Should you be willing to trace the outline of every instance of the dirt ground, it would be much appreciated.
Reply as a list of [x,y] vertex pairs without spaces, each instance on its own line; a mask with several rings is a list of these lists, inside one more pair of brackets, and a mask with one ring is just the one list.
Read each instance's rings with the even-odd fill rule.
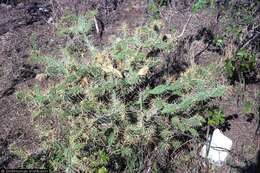
[[[58,55],[58,48],[65,42],[55,36],[53,23],[68,10],[76,14],[82,14],[88,10],[95,9],[99,10],[98,20],[103,29],[101,34],[98,35],[93,31],[91,35],[94,40],[96,45],[101,46],[105,44],[114,35],[119,34],[123,23],[129,24],[129,29],[146,24],[148,20],[149,16],[146,5],[146,1],[134,0],[115,0],[111,1],[99,0],[88,0],[84,1],[76,0],[72,1],[68,0],[52,1],[53,0],[39,1],[30,0],[22,1],[12,1],[12,4],[8,1],[0,1],[0,168],[16,168],[21,167],[19,160],[16,156],[9,151],[8,146],[13,143],[15,143],[26,148],[29,152],[33,153],[37,152],[38,138],[32,127],[31,117],[26,104],[18,101],[15,97],[15,91],[32,86],[34,82],[36,74],[41,72],[41,66],[31,64],[29,60],[31,45],[31,38],[32,34],[36,34],[39,47],[42,52],[54,55]],[[216,172],[228,172],[232,170],[243,172],[256,171],[256,165],[254,165],[257,151],[260,149],[260,141],[259,137],[255,135],[259,120],[259,116],[256,109],[254,114],[246,115],[243,114],[242,108],[245,101],[259,102],[256,93],[259,92],[260,84],[259,83],[248,84],[244,91],[244,99],[240,98],[239,89],[233,89],[230,99],[223,100],[222,107],[227,116],[227,122],[223,128],[225,134],[232,139],[234,143],[230,160],[230,165],[217,169]],[[207,45],[203,40],[203,36],[194,41],[190,41],[199,34],[203,27],[209,29],[213,34],[217,34],[221,32],[222,28],[217,19],[218,13],[207,10],[203,10],[202,12],[192,17],[182,37],[182,48],[186,50],[180,54],[180,59],[186,60],[191,54],[195,55],[202,51]],[[162,11],[163,19],[167,26],[169,33],[171,28],[175,28],[177,33],[181,33],[191,13],[190,11],[191,1],[174,1],[172,7],[163,7]],[[206,50],[196,59],[196,63],[201,64],[208,64],[209,62],[218,61],[222,55],[216,51]]]
[[29,113],[25,104],[17,101],[14,94],[17,89],[26,87],[31,85],[32,81],[39,69],[40,68],[35,65],[30,64],[28,60],[30,53],[31,46],[30,39],[32,33],[39,33],[44,40],[48,40],[51,29],[50,25],[46,24],[45,20],[49,17],[47,13],[44,15],[39,14],[33,12],[34,5],[33,2],[25,2],[23,3],[9,5],[7,4],[0,4],[0,81],[0,113],[1,117],[0,130],[0,167],[9,167],[11,168],[20,167],[19,162],[16,157],[9,152],[8,147],[11,143],[15,142],[19,145],[25,146],[28,150],[32,152],[36,150],[37,140],[37,136],[33,131]]

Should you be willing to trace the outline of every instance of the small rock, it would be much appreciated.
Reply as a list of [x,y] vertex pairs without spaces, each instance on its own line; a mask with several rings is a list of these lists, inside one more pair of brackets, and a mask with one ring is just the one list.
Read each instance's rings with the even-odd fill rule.
[[53,22],[53,18],[51,16],[47,21],[48,24],[51,24]]
[[20,2],[22,3],[17,4],[18,9],[19,8],[24,7],[24,3]]
[[42,81],[47,79],[47,75],[42,73],[38,74],[37,74],[35,78],[37,80],[41,82],[42,82]]

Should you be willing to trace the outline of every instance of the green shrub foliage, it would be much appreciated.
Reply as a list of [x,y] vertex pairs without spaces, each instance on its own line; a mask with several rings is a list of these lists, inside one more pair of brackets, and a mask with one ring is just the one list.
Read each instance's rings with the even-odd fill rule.
[[233,81],[237,80],[246,82],[250,80],[255,79],[257,71],[256,66],[256,56],[250,52],[244,49],[240,49],[235,55],[235,56],[225,61],[225,69],[226,73],[231,80]]
[[81,171],[86,172],[141,172],[147,168],[147,162],[151,163],[154,170],[165,164],[171,167],[172,162],[163,162],[162,157],[168,157],[169,152],[177,149],[186,141],[180,140],[180,136],[188,135],[190,140],[200,138],[198,130],[205,124],[207,116],[201,113],[202,105],[225,94],[226,87],[220,84],[215,76],[218,70],[216,65],[211,65],[207,67],[193,66],[175,80],[171,79],[171,74],[165,74],[159,84],[155,86],[149,85],[150,76],[159,68],[163,61],[160,55],[152,56],[146,56],[150,51],[157,49],[167,53],[169,46],[151,27],[138,28],[134,34],[123,33],[121,38],[116,39],[113,44],[100,50],[92,46],[86,35],[87,31],[91,28],[86,22],[84,17],[72,21],[86,23],[77,26],[76,30],[69,28],[61,31],[65,36],[73,31],[85,44],[85,49],[91,52],[89,56],[90,61],[86,64],[79,63],[75,60],[68,60],[71,56],[66,56],[64,61],[60,61],[47,57],[34,54],[34,60],[45,65],[45,74],[55,80],[43,89],[37,84],[32,90],[22,92],[17,94],[18,98],[28,101],[33,111],[35,126],[41,136],[41,146],[46,160],[42,160],[42,167],[48,168],[54,171],[77,172]]

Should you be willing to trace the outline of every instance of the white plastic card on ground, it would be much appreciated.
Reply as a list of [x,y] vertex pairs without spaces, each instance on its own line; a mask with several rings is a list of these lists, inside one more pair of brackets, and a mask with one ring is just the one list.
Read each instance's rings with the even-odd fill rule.
[[204,145],[200,153],[202,157],[209,159],[209,161],[216,165],[220,166],[224,163],[229,152],[227,152],[231,149],[232,145],[232,140],[225,136],[219,129],[215,129],[212,135],[212,136],[207,145]]

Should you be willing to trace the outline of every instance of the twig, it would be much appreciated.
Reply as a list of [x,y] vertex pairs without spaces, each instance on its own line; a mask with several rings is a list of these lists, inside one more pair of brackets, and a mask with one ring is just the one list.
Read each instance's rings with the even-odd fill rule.
[[98,23],[96,17],[94,15],[94,21],[97,34],[101,33],[99,31]]
[[260,35],[258,32],[257,34],[250,38],[246,43],[241,46],[241,48],[245,48],[253,41]]
[[196,54],[193,58],[194,62],[197,62],[197,60],[196,60],[198,56],[199,56],[209,48],[210,44],[209,43],[206,47]]
[[192,15],[190,15],[185,25],[184,26],[182,31],[180,35],[175,38],[179,38],[182,37],[187,27],[187,26],[189,23],[191,19]]
[[[259,120],[258,118],[258,123],[255,133],[255,140],[257,136],[258,137],[260,134],[260,103],[258,106],[258,116]],[[258,101],[258,103],[259,103],[259,102]]]
[[[249,30],[250,33],[255,32],[257,32],[250,37],[249,38],[245,43],[240,45],[237,50],[236,52],[237,54],[237,51],[241,49],[241,48],[245,48],[260,35],[260,32],[256,30],[260,27],[260,25],[256,25],[258,26],[254,26],[250,32]],[[245,40],[242,41],[242,42],[243,43]]]
[[253,27],[252,30],[254,30],[258,28],[259,26],[260,28],[260,25],[257,25]]
[[151,172],[151,168],[152,164],[150,159],[148,162],[148,168],[146,172],[146,173],[150,173]]

